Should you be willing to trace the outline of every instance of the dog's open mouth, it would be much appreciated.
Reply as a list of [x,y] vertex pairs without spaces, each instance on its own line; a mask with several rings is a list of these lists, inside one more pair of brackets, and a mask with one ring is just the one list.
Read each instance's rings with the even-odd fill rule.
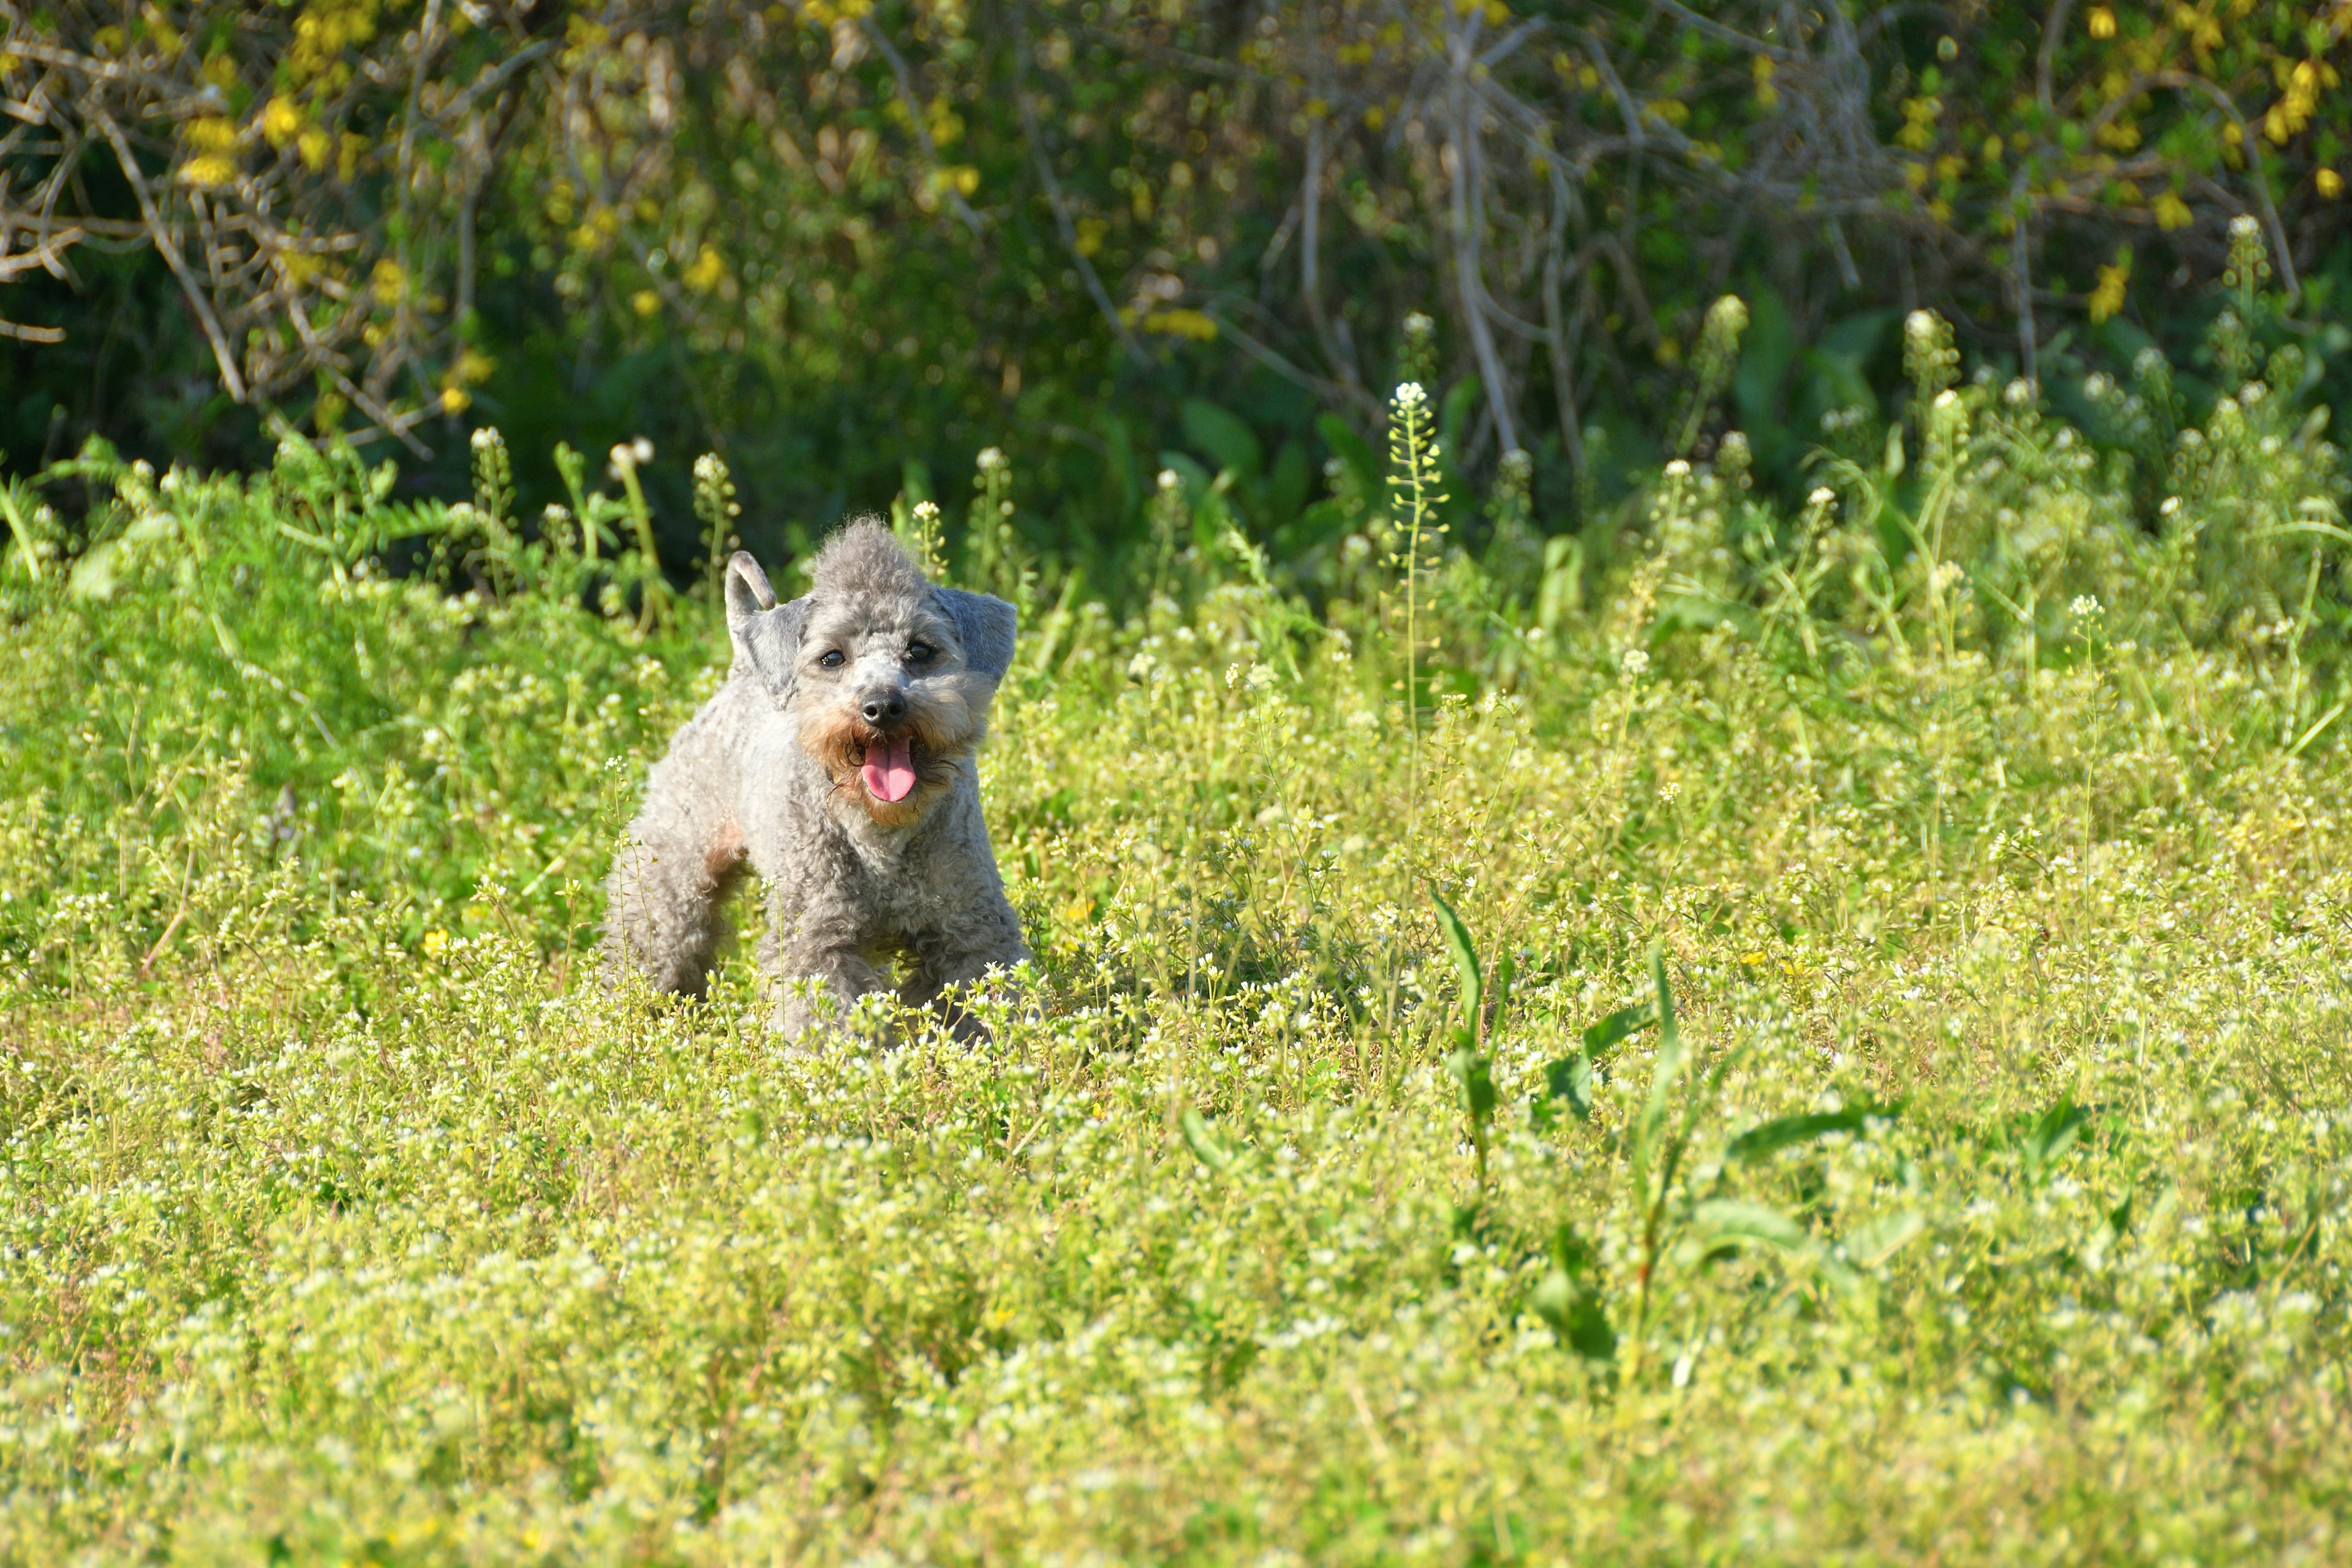
[[880,736],[867,743],[860,772],[869,792],[883,802],[895,803],[903,801],[915,790],[918,782],[912,738],[904,732]]

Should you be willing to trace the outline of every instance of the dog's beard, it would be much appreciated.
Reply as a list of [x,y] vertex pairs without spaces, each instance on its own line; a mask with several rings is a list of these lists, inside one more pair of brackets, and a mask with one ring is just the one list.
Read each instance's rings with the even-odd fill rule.
[[955,779],[961,761],[982,737],[987,690],[967,691],[959,680],[926,693],[911,704],[907,723],[887,733],[869,724],[846,702],[816,709],[803,716],[798,728],[801,743],[833,780],[835,799],[865,810],[879,826],[900,826],[919,819]]

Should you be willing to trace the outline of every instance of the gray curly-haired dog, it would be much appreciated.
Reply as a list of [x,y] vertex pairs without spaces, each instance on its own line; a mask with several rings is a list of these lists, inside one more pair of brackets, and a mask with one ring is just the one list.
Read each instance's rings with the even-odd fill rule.
[[[1013,654],[1015,610],[994,597],[932,585],[879,521],[865,518],[840,530],[814,558],[809,595],[780,605],[761,567],[745,552],[733,555],[725,580],[733,661],[727,683],[676,735],[610,871],[605,948],[614,964],[641,971],[660,990],[700,995],[721,930],[719,909],[747,863],[766,880],[768,919],[759,960],[776,982],[809,977],[821,987],[778,986],[777,1026],[794,1037],[861,994],[892,988],[881,963],[907,961],[898,994],[916,1005],[938,1005],[945,989],[1030,957],[998,873],[980,805],[975,756],[991,701]],[[976,1026],[950,1010],[961,1033]]]

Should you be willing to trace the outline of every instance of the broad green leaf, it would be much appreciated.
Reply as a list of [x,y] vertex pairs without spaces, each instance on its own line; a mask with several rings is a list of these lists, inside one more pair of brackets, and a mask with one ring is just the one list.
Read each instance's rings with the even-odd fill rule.
[[2038,1172],[2071,1147],[2087,1120],[2087,1113],[2066,1098],[2063,1097],[2041,1117],[2025,1139],[2023,1150],[2028,1167]]
[[1496,1102],[1496,1093],[1488,1059],[1474,1050],[1464,1048],[1450,1054],[1445,1059],[1445,1066],[1457,1083],[1464,1110],[1475,1121],[1483,1123],[1490,1117]]
[[1465,1020],[1475,1033],[1483,1010],[1483,989],[1480,963],[1467,927],[1448,903],[1432,889],[1431,897],[1460,979]]
[[1597,1254],[1594,1247],[1572,1224],[1564,1223],[1555,1227],[1549,1249],[1554,1264],[1574,1277],[1580,1278],[1594,1263]]
[[1208,455],[1222,469],[1233,472],[1238,479],[1255,479],[1262,465],[1262,449],[1256,437],[1246,423],[1230,412],[1203,399],[1188,398],[1181,408],[1181,418],[1186,436],[1195,450]]
[[1832,1133],[1861,1131],[1871,1119],[1889,1120],[1896,1111],[1888,1108],[1863,1105],[1833,1112],[1809,1113],[1779,1118],[1756,1125],[1736,1137],[1726,1146],[1726,1158],[1737,1161],[1753,1160],[1790,1146]]
[[1638,1185],[1647,1194],[1651,1167],[1658,1153],[1658,1137],[1665,1121],[1675,1085],[1684,1068],[1685,1055],[1676,1022],[1662,946],[1653,947],[1651,963],[1656,997],[1659,1041],[1649,1095],[1633,1128],[1631,1152]]
[[1203,1165],[1215,1172],[1223,1173],[1230,1170],[1234,1162],[1233,1154],[1220,1144],[1197,1108],[1186,1108],[1180,1119],[1180,1130],[1188,1146]]
[[1662,1057],[1670,1055],[1680,1061],[1681,1045],[1675,1006],[1664,963],[1663,944],[1653,946],[1651,961]]
[[1586,1028],[1581,1037],[1585,1056],[1596,1062],[1625,1038],[1655,1021],[1656,1014],[1654,1004],[1643,1004],[1621,1008]]
[[1327,413],[1318,416],[1317,427],[1328,449],[1340,459],[1347,472],[1360,489],[1378,493],[1386,471],[1382,458],[1342,418],[1335,414]]
[[1738,1246],[1753,1245],[1811,1264],[1843,1288],[1857,1283],[1852,1268],[1842,1259],[1820,1247],[1800,1223],[1768,1206],[1742,1200],[1711,1200],[1694,1206],[1689,1215],[1684,1238],[1671,1254],[1679,1266],[1689,1267]]
[[1613,1356],[1617,1337],[1596,1292],[1580,1283],[1568,1270],[1555,1265],[1538,1284],[1528,1299],[1533,1310],[1571,1350],[1590,1360],[1607,1360]]
[[1811,1237],[1801,1225],[1775,1209],[1745,1200],[1719,1199],[1700,1203],[1693,1207],[1688,1220],[1690,1237],[1708,1247],[1731,1242],[1753,1242],[1784,1251],[1803,1251],[1811,1246]]
[[1857,1228],[1846,1239],[1843,1247],[1848,1260],[1865,1268],[1883,1262],[1927,1230],[1927,1220],[1916,1211],[1905,1210],[1882,1216]]
[[1590,1120],[1592,1101],[1593,1067],[1588,1054],[1580,1052],[1572,1057],[1554,1061],[1547,1067],[1547,1085],[1550,1097],[1565,1100],[1580,1120]]

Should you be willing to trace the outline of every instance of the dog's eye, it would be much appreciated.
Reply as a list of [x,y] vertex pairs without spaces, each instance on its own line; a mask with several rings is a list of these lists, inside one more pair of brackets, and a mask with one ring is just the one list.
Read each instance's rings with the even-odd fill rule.
[[817,661],[821,667],[827,669],[835,669],[840,668],[846,662],[845,654],[837,649],[825,651]]
[[934,650],[927,644],[920,642],[911,643],[907,651],[907,658],[913,662],[924,662],[933,657]]

